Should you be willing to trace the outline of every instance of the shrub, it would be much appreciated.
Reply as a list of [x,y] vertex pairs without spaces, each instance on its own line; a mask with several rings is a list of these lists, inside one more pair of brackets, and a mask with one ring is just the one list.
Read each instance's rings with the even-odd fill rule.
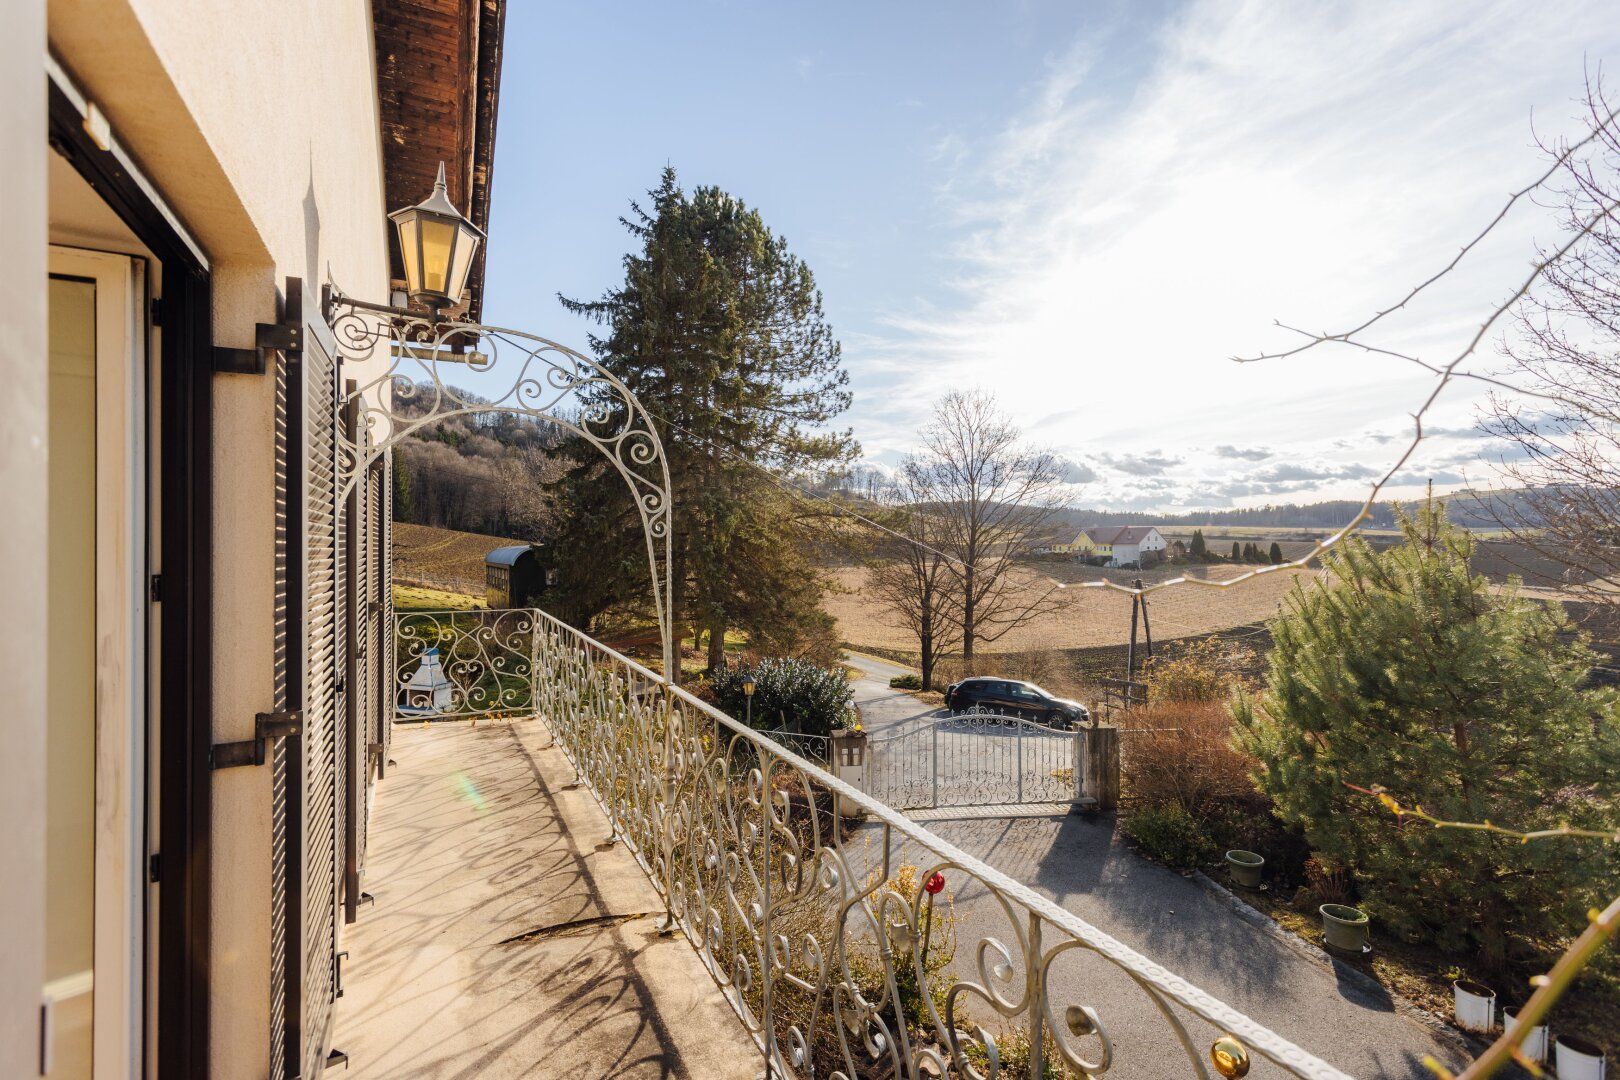
[[1210,819],[1234,807],[1266,814],[1267,802],[1257,794],[1249,776],[1256,763],[1231,745],[1231,720],[1225,704],[1213,702],[1171,703],[1147,706],[1130,712],[1132,732],[1124,736],[1122,779],[1126,793],[1135,805],[1150,806],[1178,805],[1196,819]]
[[773,730],[784,726],[805,734],[825,736],[842,724],[850,713],[853,694],[845,670],[824,668],[806,660],[794,658],[771,658],[745,666],[729,667],[716,672],[711,678],[710,691],[718,708],[739,719],[747,717],[751,711],[742,685],[751,677],[756,686],[751,709],[753,725],[758,730]]
[[1566,640],[1568,624],[1561,610],[1508,592],[1494,593],[1486,578],[1469,574],[1470,540],[1432,503],[1400,521],[1405,544],[1380,553],[1354,537],[1327,559],[1328,583],[1291,592],[1284,613],[1271,623],[1274,644],[1264,693],[1238,700],[1234,712],[1242,745],[1259,761],[1255,780],[1275,800],[1279,817],[1298,824],[1322,858],[1349,868],[1366,909],[1399,933],[1453,950],[1475,949],[1486,971],[1505,974],[1511,945],[1527,953],[1585,925],[1584,912],[1620,887],[1620,854],[1611,848],[1575,858],[1561,845],[1512,843],[1480,831],[1439,829],[1396,818],[1378,802],[1344,786],[1385,786],[1403,802],[1448,820],[1509,822],[1524,830],[1570,825],[1591,827],[1615,820],[1620,805],[1620,734],[1612,691],[1580,689],[1594,658],[1583,642]]
[[1141,679],[1148,686],[1147,699],[1152,703],[1179,702],[1224,702],[1243,686],[1241,672],[1254,662],[1252,651],[1212,637],[1198,640],[1174,655],[1164,654],[1149,660]]
[[1136,807],[1124,821],[1124,831],[1151,857],[1172,866],[1190,868],[1209,861],[1219,854],[1218,846],[1194,817],[1177,802]]
[[922,685],[920,675],[908,673],[892,677],[889,681],[890,688],[905,690],[922,690]]

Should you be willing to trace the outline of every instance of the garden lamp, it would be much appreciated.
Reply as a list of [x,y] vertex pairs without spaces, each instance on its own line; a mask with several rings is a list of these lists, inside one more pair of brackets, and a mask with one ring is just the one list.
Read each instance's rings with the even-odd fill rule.
[[752,677],[748,677],[743,681],[742,688],[745,695],[746,709],[746,723],[751,728],[751,701],[756,689],[756,682]]

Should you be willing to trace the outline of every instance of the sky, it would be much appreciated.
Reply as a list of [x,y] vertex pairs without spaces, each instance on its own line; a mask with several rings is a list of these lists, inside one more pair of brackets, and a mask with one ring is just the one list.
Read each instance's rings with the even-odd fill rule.
[[[1620,59],[1620,3],[1585,3],[884,3],[608,1],[509,4],[493,192],[485,318],[584,349],[590,326],[555,298],[594,298],[619,282],[630,239],[617,219],[673,164],[684,187],[716,184],[750,204],[814,271],[849,374],[854,403],[845,417],[872,468],[890,468],[912,450],[937,398],[953,388],[990,390],[1032,443],[1061,457],[1072,506],[1165,511],[1361,497],[1403,449],[1431,378],[1406,362],[1338,349],[1247,365],[1229,359],[1297,342],[1274,322],[1325,330],[1352,326],[1445,264],[1547,161],[1537,143],[1573,131],[1586,71]],[[1527,272],[1535,241],[1555,235],[1548,209],[1524,205],[1449,278],[1369,340],[1431,360],[1447,361]],[[1427,418],[1428,437],[1387,494],[1401,497],[1491,483],[1499,447],[1479,431],[1479,384],[1453,384]]]

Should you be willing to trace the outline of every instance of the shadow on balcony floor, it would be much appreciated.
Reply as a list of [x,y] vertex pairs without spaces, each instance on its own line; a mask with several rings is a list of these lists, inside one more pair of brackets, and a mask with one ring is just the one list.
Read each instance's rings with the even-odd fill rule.
[[607,822],[586,789],[572,787],[573,773],[540,721],[396,727],[392,754],[398,764],[378,788],[364,886],[376,899],[345,932],[344,984],[334,1045],[349,1055],[351,1077],[710,1077],[750,1079],[762,1070],[759,1054],[683,936],[658,936],[659,896],[621,845],[606,846]]

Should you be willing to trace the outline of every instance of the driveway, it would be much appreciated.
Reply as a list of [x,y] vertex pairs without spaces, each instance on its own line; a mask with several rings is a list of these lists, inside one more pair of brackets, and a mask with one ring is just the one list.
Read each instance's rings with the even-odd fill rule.
[[917,674],[916,670],[878,658],[855,653],[845,653],[845,661],[860,674],[852,683],[864,726],[869,733],[874,735],[920,717],[945,715],[945,710],[930,705],[907,692],[890,688],[889,681],[892,677],[904,674]]
[[[1455,1043],[1397,1009],[1389,995],[1308,956],[1261,927],[1238,917],[1226,900],[1189,878],[1141,858],[1119,840],[1112,815],[1021,817],[1004,808],[994,816],[936,811],[918,814],[935,834],[1051,899],[1055,903],[1349,1074],[1360,1077],[1430,1077],[1421,1060],[1429,1054],[1455,1071],[1467,1063]],[[1190,1076],[1171,1031],[1152,1002],[1123,971],[1084,951],[1071,951],[1052,967],[1049,984],[1059,1017],[1070,1003],[1097,1007],[1113,1042],[1112,1078]],[[955,972],[963,980],[976,981],[975,956],[980,939],[1017,940],[1000,902],[979,884],[951,885],[959,920]],[[851,656],[848,661],[863,674],[855,683],[856,700],[869,731],[891,728],[934,711],[915,698],[887,687],[888,677],[908,669],[866,657]],[[1183,1014],[1196,1047],[1207,1048],[1218,1032]],[[1274,1066],[1257,1060],[1250,1077],[1285,1075]],[[908,862],[927,863],[926,852],[903,852]]]

